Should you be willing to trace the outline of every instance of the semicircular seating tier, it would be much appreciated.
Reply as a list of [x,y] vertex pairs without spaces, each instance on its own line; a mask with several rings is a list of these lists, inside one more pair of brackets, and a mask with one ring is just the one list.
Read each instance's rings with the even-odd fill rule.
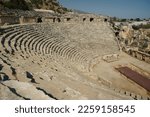
[[96,24],[98,23],[93,23],[89,25],[85,23],[45,23],[41,24],[20,25],[4,28],[3,27],[3,32],[6,32],[0,37],[1,45],[1,51],[5,50],[3,51],[9,54],[14,54],[17,52],[28,57],[39,54],[45,56],[52,56],[55,58],[59,59],[60,56],[63,60],[75,65],[77,68],[86,69],[84,70],[89,69],[88,67],[94,58],[109,54],[118,53],[119,51],[119,47],[118,49],[117,43],[111,29],[104,23]]

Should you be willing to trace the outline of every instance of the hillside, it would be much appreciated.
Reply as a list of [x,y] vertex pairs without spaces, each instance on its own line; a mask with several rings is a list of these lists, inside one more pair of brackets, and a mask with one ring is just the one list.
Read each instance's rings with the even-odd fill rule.
[[17,9],[26,10],[41,9],[52,10],[59,13],[66,13],[64,12],[68,11],[68,9],[61,6],[57,0],[1,0],[0,2],[0,6],[2,7],[6,7],[10,9]]

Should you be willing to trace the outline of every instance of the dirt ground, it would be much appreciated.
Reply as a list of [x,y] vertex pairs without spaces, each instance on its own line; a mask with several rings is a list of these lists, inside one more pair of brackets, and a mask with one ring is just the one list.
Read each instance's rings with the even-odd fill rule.
[[133,92],[140,95],[147,95],[148,93],[147,91],[137,84],[129,79],[128,79],[117,71],[115,68],[121,66],[127,66],[140,73],[143,75],[147,76],[147,78],[150,78],[150,66],[149,64],[132,57],[123,52],[121,52],[118,61],[111,62],[109,63],[104,61],[100,61],[100,63],[96,65],[93,69],[93,71],[97,74],[99,78],[103,79],[103,82],[111,87],[114,87],[128,91]]

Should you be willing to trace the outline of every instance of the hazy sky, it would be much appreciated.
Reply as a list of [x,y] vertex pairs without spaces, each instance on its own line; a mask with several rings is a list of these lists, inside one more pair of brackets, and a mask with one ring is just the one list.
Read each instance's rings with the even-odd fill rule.
[[114,16],[122,18],[138,18],[136,17],[143,18],[150,18],[150,0],[58,0],[62,5],[68,8],[75,9],[83,11],[85,11],[93,13],[102,14],[112,16]]

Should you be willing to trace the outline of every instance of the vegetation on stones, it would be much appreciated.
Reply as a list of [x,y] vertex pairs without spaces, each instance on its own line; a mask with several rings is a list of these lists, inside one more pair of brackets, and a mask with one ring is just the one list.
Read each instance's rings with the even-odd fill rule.
[[5,7],[12,9],[16,9],[29,10],[31,9],[30,5],[24,0],[11,0],[9,1],[5,1],[0,3],[2,5]]
[[10,9],[16,9],[27,10],[40,9],[53,10],[55,12],[61,13],[65,13],[69,11],[68,9],[60,5],[58,1],[56,0],[3,0],[1,1],[0,2],[0,6],[6,7]]
[[150,24],[142,24],[140,25],[134,25],[131,27],[135,30],[144,29],[150,29]]

